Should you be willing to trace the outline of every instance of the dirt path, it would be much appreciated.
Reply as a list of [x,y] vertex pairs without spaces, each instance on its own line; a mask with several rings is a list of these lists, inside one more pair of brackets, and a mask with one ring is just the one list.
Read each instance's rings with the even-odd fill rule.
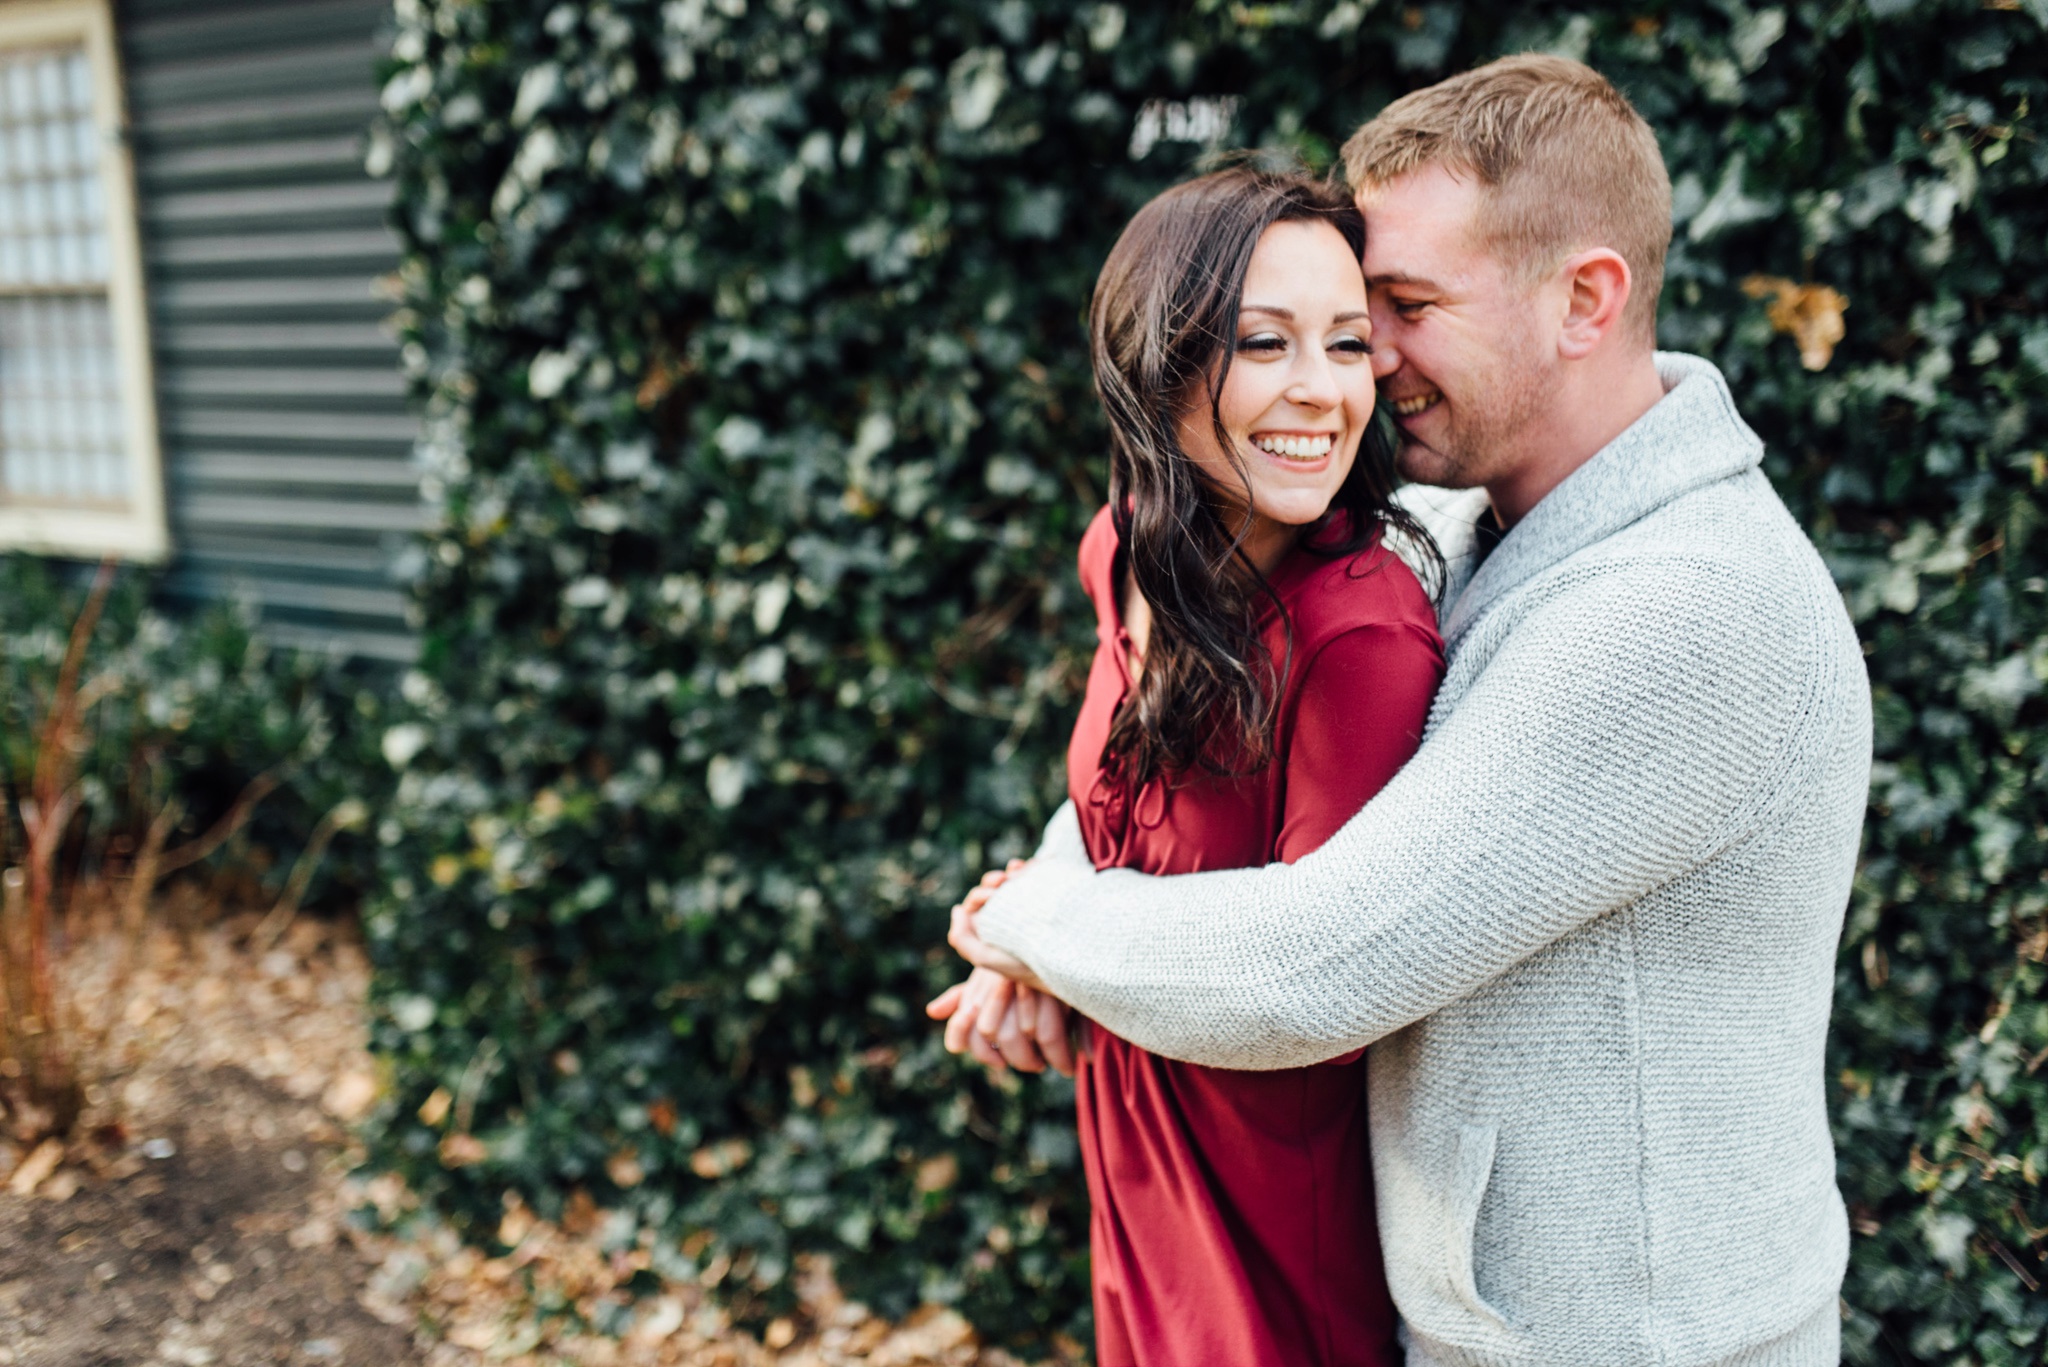
[[311,920],[296,926],[284,945],[258,957],[236,947],[247,923],[156,937],[145,949],[143,969],[123,982],[114,977],[111,944],[97,943],[73,955],[70,977],[83,1020],[108,1023],[88,1119],[97,1139],[73,1145],[65,1164],[30,1184],[20,1170],[0,1197],[0,1363],[31,1367],[234,1367],[302,1363],[312,1367],[407,1367],[425,1360],[406,1329],[379,1319],[360,1300],[374,1269],[333,1227],[341,1181],[349,1162],[345,1130],[320,1102],[348,1103],[335,1078],[361,1071],[363,957],[349,937]]
[[[932,1309],[892,1326],[838,1295],[825,1268],[803,1276],[802,1313],[769,1325],[765,1342],[734,1330],[697,1285],[671,1283],[636,1301],[622,1287],[647,1265],[645,1251],[601,1253],[593,1241],[511,1209],[498,1235],[512,1250],[493,1259],[425,1223],[402,1239],[367,1232],[348,1213],[374,1206],[387,1220],[410,1206],[395,1178],[358,1182],[348,1126],[376,1102],[362,1012],[368,965],[349,927],[302,919],[279,946],[261,954],[246,948],[254,916],[153,938],[139,972],[120,980],[110,943],[75,951],[69,976],[83,1020],[108,1022],[83,1139],[65,1152],[23,1153],[0,1141],[0,1367],[586,1367],[1015,1367],[1016,1358],[978,1345],[970,1328],[952,1312]],[[536,1302],[574,1303],[589,1321],[625,1321],[622,1339],[580,1337],[533,1314]]]
[[312,1240],[303,1231],[338,1159],[339,1132],[320,1112],[271,1083],[230,1065],[209,1071],[177,1070],[157,1084],[157,1121],[124,1161],[62,1201],[0,1197],[0,1361],[28,1367],[110,1367],[161,1362],[186,1367],[249,1367],[302,1363],[324,1367],[391,1367],[423,1361],[406,1330],[381,1322],[358,1302],[372,1268],[315,1222]]

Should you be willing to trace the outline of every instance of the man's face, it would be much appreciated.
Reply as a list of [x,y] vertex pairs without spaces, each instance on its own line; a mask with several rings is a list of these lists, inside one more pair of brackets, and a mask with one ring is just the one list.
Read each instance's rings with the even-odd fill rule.
[[1364,268],[1370,291],[1375,371],[1382,400],[1393,413],[1401,438],[1398,460],[1403,476],[1427,484],[1464,488],[1487,484],[1511,472],[1522,460],[1556,378],[1555,328],[1543,326],[1544,291],[1498,259],[1478,226],[1482,191],[1475,177],[1456,177],[1440,165],[1428,165],[1393,180],[1360,205],[1368,224]]

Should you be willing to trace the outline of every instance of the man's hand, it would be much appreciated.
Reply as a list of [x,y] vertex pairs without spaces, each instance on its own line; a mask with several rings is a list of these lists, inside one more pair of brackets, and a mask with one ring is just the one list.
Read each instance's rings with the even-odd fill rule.
[[[1025,860],[1012,860],[1004,870],[991,870],[953,911],[949,941],[978,966],[966,982],[954,986],[927,1006],[930,1017],[946,1021],[945,1046],[953,1053],[968,1052],[994,1070],[1009,1066],[1025,1072],[1040,1072],[1048,1064],[1071,1076],[1075,1067],[1067,1030],[1070,1012],[1064,1003],[1046,993],[1027,966],[982,944],[973,933],[972,918],[1002,883],[1024,866]],[[991,960],[981,964],[976,954]]]
[[1048,1065],[1071,1077],[1076,1065],[1068,1034],[1069,1009],[1064,1003],[985,968],[976,968],[966,981],[947,990],[926,1008],[932,1018],[946,1021],[945,1044],[951,1053],[967,1052],[994,1071],[1008,1066],[1024,1072],[1039,1073]]
[[989,872],[952,911],[948,942],[960,955],[978,968],[985,968],[1048,997],[1045,986],[1027,964],[981,940],[974,928],[974,917],[1003,882],[1025,867],[1026,861],[1013,859],[1004,870]]

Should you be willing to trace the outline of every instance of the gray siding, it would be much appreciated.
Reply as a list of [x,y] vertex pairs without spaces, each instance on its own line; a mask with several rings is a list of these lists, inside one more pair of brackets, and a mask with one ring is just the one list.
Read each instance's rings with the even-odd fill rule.
[[388,567],[422,516],[410,449],[416,427],[405,402],[396,345],[382,323],[393,307],[377,282],[398,267],[398,243],[384,222],[391,188],[363,171],[365,129],[376,111],[378,37],[389,16],[382,0],[125,0],[117,6],[133,140],[173,550],[168,592],[189,599],[242,595],[259,601],[271,633],[288,640],[337,642],[356,654],[403,660],[414,651]]

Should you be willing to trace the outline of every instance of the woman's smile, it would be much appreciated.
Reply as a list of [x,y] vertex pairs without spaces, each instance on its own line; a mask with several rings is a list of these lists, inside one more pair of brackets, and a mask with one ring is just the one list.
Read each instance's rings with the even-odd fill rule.
[[1293,432],[1261,431],[1252,434],[1250,441],[1255,448],[1279,460],[1284,465],[1306,469],[1321,468],[1335,448],[1341,434],[1333,432]]

